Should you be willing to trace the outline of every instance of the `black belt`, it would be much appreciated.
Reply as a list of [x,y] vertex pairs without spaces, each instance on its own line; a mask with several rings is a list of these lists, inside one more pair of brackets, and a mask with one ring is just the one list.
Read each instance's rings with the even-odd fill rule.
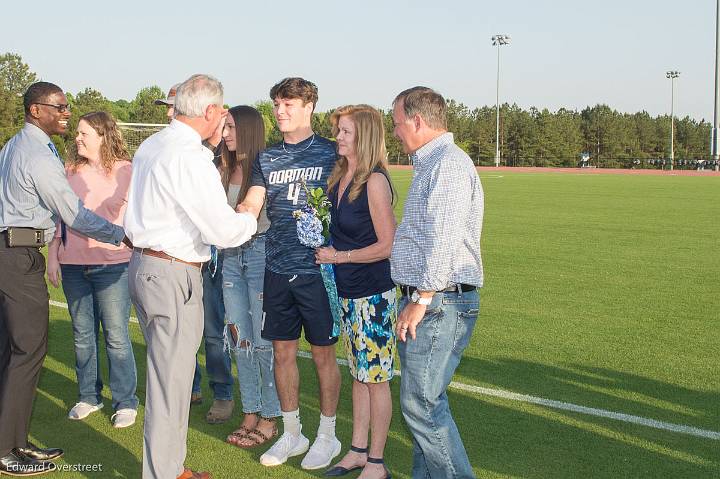
[[[462,293],[472,291],[477,289],[476,285],[462,284],[457,284],[436,292],[436,293],[455,292]],[[413,286],[397,285],[400,289],[402,296],[410,297],[417,288]]]
[[44,234],[45,230],[36,228],[10,226],[6,229],[0,232],[0,247],[26,247],[39,248],[45,246]]

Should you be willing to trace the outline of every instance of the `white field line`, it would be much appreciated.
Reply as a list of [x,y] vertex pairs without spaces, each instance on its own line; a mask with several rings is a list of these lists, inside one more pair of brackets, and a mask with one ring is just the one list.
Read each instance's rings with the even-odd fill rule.
[[[546,407],[616,420],[668,431],[691,435],[714,440],[720,440],[720,432],[698,428],[686,425],[671,423],[623,413],[578,405],[571,403],[559,401],[497,389],[481,387],[453,381],[449,384],[451,388],[471,393],[544,406]],[[50,305],[66,309],[68,308],[66,303],[50,300]],[[298,356],[310,360],[311,354],[305,351],[298,351]],[[338,365],[349,366],[346,359],[337,359]],[[138,323],[137,318],[131,316],[130,322]],[[401,375],[401,371],[395,370],[396,375]]]

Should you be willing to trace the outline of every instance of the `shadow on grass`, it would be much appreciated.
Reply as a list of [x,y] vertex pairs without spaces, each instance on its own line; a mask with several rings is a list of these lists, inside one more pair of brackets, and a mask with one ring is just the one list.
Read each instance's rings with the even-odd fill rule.
[[[715,456],[717,442],[605,419],[553,410],[516,402],[449,391],[451,407],[477,477],[573,478],[585,476],[596,478],[639,477],[712,477],[720,471]],[[409,477],[412,466],[412,442],[399,409],[399,378],[392,380],[393,417],[385,453],[386,462],[395,477]],[[301,377],[301,412],[304,433],[313,441],[319,420],[319,403],[317,395],[317,379],[311,360],[298,359]],[[351,381],[346,368],[341,368],[343,384],[337,416],[337,432],[345,453],[350,445],[352,428]],[[257,463],[266,446],[255,450],[239,450],[229,445],[217,452],[249,464],[242,469],[250,476],[265,475]],[[321,477],[323,471],[309,472],[300,469],[300,456],[277,468],[278,477]],[[192,426],[222,441],[235,425],[210,426],[191,420]]]
[[[472,464],[478,477],[568,478],[587,477],[608,479],[621,477],[644,478],[672,477],[695,478],[715,477],[720,471],[716,456],[717,444],[710,440],[679,435],[578,414],[556,412],[542,407],[491,399],[481,401],[459,393],[450,393],[450,399],[453,413],[460,429]],[[694,454],[679,452],[686,449],[694,450]]]
[[[585,415],[553,411],[546,408],[451,391],[449,401],[469,457],[478,477],[572,478],[581,477],[613,478],[622,477],[712,477],[720,471],[715,455],[718,442]],[[396,477],[409,477],[412,465],[412,440],[403,420],[399,406],[399,377],[391,382],[393,401],[393,418],[385,454],[387,463]],[[301,400],[304,427],[311,439],[318,424],[319,404],[317,397],[317,380],[310,361],[300,362],[302,391]],[[346,451],[350,443],[352,420],[350,379],[347,369],[341,368],[343,385],[338,412],[338,435]]]
[[[59,463],[71,466],[101,464],[103,472],[63,472],[61,477],[118,477],[139,478],[141,466],[142,424],[125,429],[113,429],[109,418],[113,414],[107,385],[104,391],[104,408],[81,421],[67,420],[67,412],[78,401],[78,389],[74,368],[75,361],[71,321],[66,320],[66,312],[56,312],[51,309],[51,319],[59,317],[64,320],[50,320],[49,349],[41,375],[31,421],[30,435],[37,441],[47,446],[64,448],[65,454]],[[101,345],[101,356],[105,362],[105,347]],[[144,400],[144,391],[138,391],[138,396]],[[57,363],[61,366],[50,367],[48,363]],[[103,377],[109,377],[105,367]]]
[[[572,478],[585,476],[595,478],[638,477],[715,477],[720,475],[720,467],[717,462],[717,442],[601,418],[555,410],[512,401],[451,391],[449,395],[451,407],[477,477]],[[69,369],[63,373],[44,368],[40,388],[57,401],[38,395],[32,426],[33,437],[44,445],[63,446],[67,449],[66,464],[103,463],[104,473],[62,477],[139,477],[142,439],[142,406],[136,426],[127,430],[114,430],[108,426],[110,412],[106,409],[82,422],[72,422],[65,419],[67,409],[76,401],[77,389],[72,368],[74,361],[70,321],[51,321],[50,358]],[[616,397],[598,398],[598,392],[582,390],[582,384],[605,387],[625,385],[629,391],[710,412],[709,397],[679,388],[605,370],[553,367],[512,360],[492,362],[465,357],[459,373],[474,371],[476,379],[505,389],[569,401],[568,389],[576,395],[573,402],[628,412],[629,406],[648,408]],[[320,477],[324,471],[303,471],[300,466],[301,457],[291,458],[286,465],[270,469],[263,468],[257,461],[268,446],[243,451],[223,442],[241,419],[241,404],[235,387],[236,411],[229,422],[221,425],[208,425],[204,418],[211,401],[205,380],[206,401],[202,406],[191,408],[187,466],[212,471],[216,478],[254,477]],[[395,477],[409,477],[412,465],[412,442],[399,409],[399,377],[391,382],[393,401],[393,418],[384,457]],[[312,441],[319,421],[318,383],[313,363],[307,359],[298,359],[301,378],[301,412],[304,432]],[[337,431],[345,452],[350,445],[352,429],[351,380],[347,368],[340,367],[343,384],[338,411]],[[132,328],[139,380],[138,395],[144,405],[145,348],[137,328]],[[605,399],[615,401],[616,407],[608,408]]]
[[[488,419],[505,416],[509,422],[504,427],[499,423],[494,426],[502,435],[514,437],[510,443],[498,436],[498,441],[523,453],[512,464],[522,463],[543,470],[542,464],[554,464],[558,469],[533,476],[505,467],[491,469],[529,477],[554,477],[563,475],[561,467],[572,464],[578,475],[594,477],[653,477],[650,471],[655,471],[657,477],[720,477],[718,458],[718,441],[592,416],[486,397],[480,398],[495,411]],[[500,389],[655,419],[717,430],[719,394],[694,390],[635,375],[603,368],[571,365],[565,368],[506,358],[490,361],[465,357],[457,373],[467,376],[473,371],[473,379]],[[531,450],[543,450],[536,465],[526,457]],[[518,423],[518,410],[546,412],[520,417],[525,425]],[[472,408],[472,398],[459,400]],[[585,463],[595,464],[594,469],[586,471]],[[485,441],[479,436],[473,444],[480,445]],[[498,405],[507,405],[512,411],[498,409]],[[451,397],[465,397],[465,393],[452,393]],[[547,431],[529,441],[537,431]],[[478,430],[468,429],[470,439]],[[486,444],[491,451],[498,442]],[[569,452],[566,456],[556,456],[563,451]],[[463,407],[452,410],[462,412]],[[488,460],[478,458],[480,463]],[[542,418],[557,418],[551,421]]]
[[[98,464],[102,466],[102,472],[89,472],[77,477],[119,477],[134,478],[138,476],[139,467],[139,458],[127,448],[128,444],[122,440],[115,440],[84,421],[71,421],[67,419],[68,404],[74,404],[76,393],[76,384],[64,376],[45,369],[42,374],[41,382],[34,406],[34,411],[31,423],[31,435],[36,441],[51,447],[62,447],[65,452],[62,462],[69,465],[91,465]],[[65,406],[60,406],[46,395],[62,400]],[[109,421],[109,417],[103,417],[102,420]]]
[[720,393],[712,391],[700,391],[637,375],[605,368],[571,364],[564,367],[536,363],[509,358],[501,358],[494,360],[483,360],[465,356],[457,372],[460,380],[465,376],[478,382],[514,392],[574,403],[585,406],[605,409],[678,424],[684,424],[716,431],[720,429]]

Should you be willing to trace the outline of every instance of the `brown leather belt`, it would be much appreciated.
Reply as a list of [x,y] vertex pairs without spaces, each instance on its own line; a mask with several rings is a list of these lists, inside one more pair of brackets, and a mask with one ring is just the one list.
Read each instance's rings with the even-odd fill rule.
[[134,250],[135,251],[142,255],[147,255],[166,260],[173,262],[178,262],[192,266],[200,269],[202,266],[202,262],[189,262],[169,255],[161,251],[157,251],[152,249],[146,248],[141,248],[135,247]]

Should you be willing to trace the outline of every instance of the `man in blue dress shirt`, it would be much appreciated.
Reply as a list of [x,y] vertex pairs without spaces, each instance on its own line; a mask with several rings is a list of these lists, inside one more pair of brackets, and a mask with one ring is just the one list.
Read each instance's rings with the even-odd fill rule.
[[54,466],[50,461],[64,454],[60,448],[42,449],[27,441],[33,401],[42,364],[47,351],[49,312],[49,297],[45,280],[45,260],[39,248],[54,236],[56,220],[60,219],[69,227],[99,241],[118,245],[125,237],[123,228],[109,222],[85,208],[66,180],[64,166],[49,135],[61,135],[66,133],[70,112],[66,96],[58,86],[45,82],[37,82],[29,87],[24,96],[25,123],[23,129],[7,142],[0,152],[0,388],[0,476],[4,473],[17,476],[35,475],[54,470]]

